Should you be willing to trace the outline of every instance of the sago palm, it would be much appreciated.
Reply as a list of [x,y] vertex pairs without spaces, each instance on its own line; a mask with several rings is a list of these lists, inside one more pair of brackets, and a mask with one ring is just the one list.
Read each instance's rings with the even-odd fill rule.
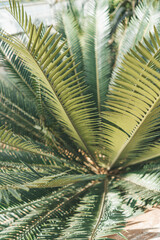
[[106,0],[90,0],[78,8],[74,2],[62,10],[55,13],[57,21],[54,27],[34,24],[21,5],[14,0],[10,0],[8,10],[20,27],[23,33],[14,37],[1,29],[0,36],[0,55],[2,71],[0,76],[0,147],[0,239],[78,239],[109,239],[109,235],[116,233],[120,234],[127,219],[139,210],[143,210],[149,205],[159,204],[160,195],[159,174],[160,141],[159,137],[160,129],[160,49],[159,26],[160,21],[159,6],[153,7],[151,3],[144,2],[139,4],[128,26],[122,22],[117,28],[115,35],[111,35],[113,24],[110,20],[108,4]]

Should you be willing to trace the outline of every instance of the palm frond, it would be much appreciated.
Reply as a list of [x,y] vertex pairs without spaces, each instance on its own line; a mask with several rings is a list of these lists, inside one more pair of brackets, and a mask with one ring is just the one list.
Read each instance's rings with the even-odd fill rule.
[[110,239],[110,235],[119,235],[123,238],[126,239],[121,232],[124,229],[125,223],[128,217],[130,217],[132,212],[132,209],[123,204],[123,200],[120,196],[118,191],[112,191],[109,189],[108,193],[106,196],[103,215],[100,223],[95,236],[95,239]]
[[[33,24],[30,15],[28,18],[28,15],[24,9],[23,5],[20,5],[20,3],[14,0],[9,0],[9,8],[6,8],[10,14],[11,14],[18,24],[22,29],[25,35],[26,35],[28,39],[31,34],[32,37],[30,39],[28,46],[31,44],[32,39],[33,36],[34,38],[35,30],[35,25]],[[40,27],[41,31],[42,29],[42,24]],[[40,30],[39,35],[41,32]],[[38,39],[37,40],[38,42]]]
[[118,177],[119,180],[114,182],[113,185],[114,187],[119,189],[126,203],[132,207],[135,208],[139,206],[146,208],[150,205],[158,205],[159,203],[160,190],[159,183],[160,178],[159,171],[159,170],[153,167],[156,166],[152,163],[142,168],[142,167],[137,170],[131,168],[126,173],[119,176]]
[[52,155],[51,154],[41,150],[45,147],[39,146],[37,146],[39,145],[19,136],[14,134],[13,133],[11,130],[7,130],[4,126],[0,127],[0,143],[4,148],[8,147],[10,149],[15,149],[28,152],[30,153],[34,153],[40,155],[48,156],[52,157]]
[[[83,174],[79,175],[71,174],[73,175],[68,174],[65,177],[65,172],[63,174],[53,175],[52,177],[52,175],[36,180],[31,183],[27,183],[24,185],[30,188],[45,188],[60,187],[75,183],[83,181],[85,181],[100,180],[104,178],[104,175],[98,175],[98,174],[94,176],[95,175],[85,175]],[[63,175],[64,175],[64,176],[60,176]]]
[[137,7],[136,7],[134,16],[131,19],[127,28],[123,28],[121,23],[117,31],[121,32],[121,36],[117,35],[118,47],[118,52],[116,64],[115,63],[115,68],[112,75],[112,79],[114,82],[114,79],[117,73],[118,73],[118,69],[121,65],[121,63],[123,59],[123,57],[131,48],[135,50],[135,46],[137,45],[140,40],[140,43],[143,39],[143,37],[146,37],[148,41],[148,37],[149,31],[154,32],[153,26],[156,26],[157,30],[159,27],[160,20],[158,8],[153,7],[152,2],[148,3],[144,2],[140,2]]
[[68,220],[68,226],[57,239],[88,239],[91,235],[94,228],[96,224],[97,216],[98,215],[99,215],[100,208],[99,210],[99,204],[101,203],[104,190],[103,185],[103,183],[101,183],[96,186],[92,187],[91,191],[82,198],[78,207],[75,214],[72,218]]
[[42,133],[40,124],[39,119],[36,112],[36,107],[34,103],[23,96],[23,98],[19,93],[17,96],[17,92],[12,90],[10,86],[9,86],[3,82],[0,82],[1,95],[0,102],[0,107],[1,125],[7,125],[8,127],[12,127],[12,129],[20,134],[27,135],[36,139],[41,139],[43,135]]
[[[90,187],[90,185],[83,188],[77,186],[77,189],[73,186],[69,188],[60,190],[55,192],[48,200],[47,197],[44,201],[43,207],[39,208],[37,205],[42,204],[40,201],[33,210],[29,211],[29,213],[22,209],[22,213],[24,213],[24,216],[15,220],[12,224],[3,230],[1,232],[1,238],[4,239],[8,238],[13,239],[14,239],[15,235],[19,238],[25,238],[31,236],[32,238],[36,237],[37,234],[39,234],[41,227],[45,226],[45,221],[46,221],[51,218],[59,219],[63,218],[69,214],[74,211],[74,207],[72,205],[73,202],[78,204],[79,200]],[[55,231],[55,235],[60,231]],[[65,225],[65,223],[63,220],[63,224]]]
[[[82,96],[85,90],[85,86],[79,77],[78,79],[79,73],[72,74],[77,67],[71,57],[65,58],[69,50],[66,50],[63,54],[59,55],[59,54],[65,43],[60,44],[60,37],[56,38],[56,34],[50,36],[51,27],[44,33],[42,38],[40,38],[41,32],[41,26],[37,29],[29,20],[27,27],[27,33],[29,38],[27,46],[20,43],[20,40],[10,37],[2,32],[2,41],[7,43],[12,49],[21,59],[26,66],[27,64],[27,70],[33,73],[32,78],[34,84],[39,83],[40,88],[43,88],[41,95],[42,102],[47,106],[48,110],[57,120],[62,126],[66,132],[74,141],[81,148],[87,152],[95,159],[94,148],[96,142],[94,128],[91,105],[93,105],[88,100],[89,96]],[[14,3],[10,6],[17,18],[18,9],[21,8],[15,1],[10,1]],[[23,20],[18,20],[21,24]],[[21,44],[22,49],[18,48]],[[19,17],[24,14],[20,14]],[[62,61],[63,57],[65,61]],[[31,28],[31,31],[28,29]]]
[[[51,170],[48,174],[47,172],[47,168],[45,167],[44,166],[43,171],[35,171],[35,169],[31,168],[31,164],[27,169],[20,167],[22,168],[10,168],[6,170],[1,171],[0,174],[0,196],[1,202],[5,201],[8,206],[10,199],[10,195],[17,199],[18,201],[22,201],[21,196],[20,197],[22,189],[23,190],[28,191],[31,189],[43,189],[59,187],[70,185],[74,183],[86,181],[101,180],[105,177],[102,175],[92,175],[86,174],[88,175],[80,174],[68,174],[68,171],[72,172],[71,171],[71,170],[64,171],[64,169],[62,172],[62,167],[60,173],[58,172],[56,168],[56,172],[53,176]],[[54,167],[53,170],[55,171]]]
[[[48,154],[42,154],[45,152],[40,150],[40,153],[29,151],[25,150],[25,151],[18,150],[18,151],[11,149],[12,150],[7,150],[5,145],[4,148],[6,149],[1,149],[0,160],[0,165],[2,168],[9,169],[13,169],[11,170],[17,169],[22,170],[22,171],[26,169],[35,172],[40,176],[40,172],[53,175],[54,172],[59,173],[59,171],[63,172],[68,171],[73,171],[76,173],[87,173],[85,174],[92,173],[92,172],[87,166],[79,162],[74,159],[66,159],[64,158],[55,151],[54,156],[52,152],[50,155],[48,150]],[[41,146],[37,146],[42,148],[42,144]]]
[[[127,54],[120,70],[114,84],[112,85],[107,106],[108,110],[104,115],[105,120],[109,121],[110,124],[105,123],[106,130],[106,141],[115,144],[111,146],[112,155],[109,159],[111,166],[119,165],[123,166],[126,162],[128,165],[132,164],[133,156],[138,153],[139,163],[143,157],[143,153],[148,148],[152,148],[153,140],[157,141],[156,148],[158,152],[159,144],[157,139],[157,135],[159,131],[159,123],[158,125],[159,117],[159,90],[160,86],[159,83],[160,73],[155,70],[160,68],[158,60],[159,56],[159,39],[155,31],[155,38],[152,37],[150,40],[155,51],[151,53],[148,48],[140,43],[138,47],[140,54],[136,56],[143,56],[142,62],[135,57],[134,51],[132,51],[133,55]],[[112,133],[108,137],[107,129],[109,128]],[[118,135],[121,138],[117,138]],[[156,44],[155,46],[154,40]],[[130,161],[132,157],[132,161]]]
[[[1,79],[2,83],[9,86],[12,86],[14,90],[13,93],[15,95],[17,94],[28,101],[29,102],[37,109],[32,112],[36,113],[37,112],[40,123],[45,121],[45,124],[55,124],[55,120],[52,115],[52,121],[50,114],[45,105],[42,101],[42,97],[41,90],[39,85],[32,76],[30,72],[28,70],[26,66],[21,60],[22,59],[18,58],[13,50],[8,44],[3,41],[1,41],[0,50],[0,60],[5,71],[5,76],[2,76]],[[12,91],[10,89],[10,95]],[[44,118],[45,114],[46,116],[45,120]],[[46,120],[47,117],[47,122]]]
[[8,179],[8,174],[6,173],[1,174],[0,177],[4,179],[1,181],[0,190],[10,190],[21,189],[28,190],[32,188],[51,188],[60,187],[68,185],[79,182],[96,180],[100,180],[104,178],[104,176],[102,175],[89,175],[80,174],[82,175],[71,174],[73,175],[67,174],[68,171],[53,175],[47,175],[43,177],[37,178],[37,176],[43,176],[41,175],[43,174],[39,175],[39,173],[31,174],[31,172],[25,172],[27,171],[20,173],[16,172],[11,171]]
[[[56,148],[57,140],[58,135],[57,137],[56,131],[54,131],[54,135],[43,123],[43,126],[41,120],[39,117],[39,111],[37,111],[37,106],[34,101],[32,101],[28,100],[28,97],[25,97],[20,94],[17,94],[17,91],[13,91],[10,86],[6,84],[2,81],[1,83],[0,81],[1,96],[0,101],[0,109],[1,125],[7,126],[8,128],[12,128],[13,131],[24,136],[27,136],[33,139],[43,143],[43,144],[46,143],[53,146],[53,148]],[[47,125],[46,121],[45,124]]]
[[[89,96],[79,96],[80,93],[79,90],[80,85],[77,83],[77,79],[74,81],[74,76],[64,80],[66,76],[72,72],[75,67],[70,68],[65,74],[64,72],[72,65],[72,61],[67,63],[70,59],[70,58],[66,60],[55,69],[54,68],[61,59],[64,54],[59,59],[51,63],[55,55],[56,51],[49,56],[50,50],[45,55],[39,64],[35,58],[34,58],[28,49],[21,43],[17,40],[13,39],[12,37],[2,36],[1,38],[12,46],[18,54],[28,66],[31,72],[33,72],[35,76],[40,83],[43,88],[43,95],[48,106],[60,123],[64,125],[66,131],[85,151],[93,152],[93,150],[91,151],[91,147],[94,143],[95,139],[93,135],[93,124],[90,119],[90,115],[91,111],[89,108],[90,105],[89,102],[84,102]],[[45,74],[43,65],[46,60],[45,66],[46,72]],[[85,91],[81,86],[81,92]],[[47,75],[49,75],[49,79],[48,79]],[[61,67],[62,69],[58,71]],[[37,57],[40,58],[40,55]],[[48,67],[48,65],[52,65]]]
[[[79,32],[79,26],[72,10],[71,9],[69,10],[65,8],[60,12],[58,12],[56,28],[59,33],[63,35],[61,36],[66,40],[67,46],[69,49],[69,51],[70,55],[74,55],[75,56],[74,61],[76,62],[73,64],[78,64],[78,65],[75,70],[74,69],[75,74],[79,72],[84,71],[84,67],[83,60],[81,44],[81,36]],[[82,75],[83,74],[80,74],[80,78]]]
[[94,1],[90,1],[88,5],[88,9],[86,25],[84,29],[84,42],[83,46],[84,62],[86,77],[86,81],[90,87],[89,90],[93,97],[98,109],[99,114],[106,99],[106,95],[108,87],[111,70],[111,55],[109,43],[110,35],[110,23],[109,16],[108,5],[106,1]]
[[7,170],[5,171],[0,172],[0,193],[1,205],[2,205],[4,201],[7,205],[9,205],[11,198],[11,196],[15,199],[19,201],[22,201],[21,194],[19,191],[16,190],[21,189],[27,191],[30,189],[25,186],[22,185],[24,185],[26,181],[33,181],[39,177],[38,173],[29,171],[18,171],[14,170],[10,171],[11,170]]
[[[34,81],[33,79],[31,82],[31,75],[23,63],[15,54],[11,47],[6,43],[2,41],[1,40],[0,47],[0,60],[4,69],[6,70],[7,82],[9,82],[9,85],[13,86],[14,89],[19,92],[20,95],[26,96],[33,100],[35,99],[35,94],[33,89],[32,88],[32,81]],[[6,78],[5,81],[6,83]]]
[[[10,46],[6,42],[1,41],[1,52],[3,56],[2,58],[3,62],[3,67],[6,69],[9,76],[8,80],[10,85],[11,85],[21,93],[19,94],[26,95],[30,98],[36,103],[37,109],[39,115],[40,121],[44,125],[45,120],[45,124],[49,124],[57,127],[57,123],[54,118],[52,112],[47,109],[44,102],[42,100],[42,96],[41,89],[38,82],[36,80],[32,75],[23,61],[21,61]],[[17,37],[22,40],[23,43],[28,47],[34,41],[33,47],[36,47],[39,41],[39,47],[35,52],[42,49],[42,53],[44,49],[44,45],[46,48],[53,44],[53,40],[55,39],[56,34],[51,34],[52,25],[46,30],[42,24],[38,27],[37,27],[32,23],[31,18],[24,10],[23,5],[20,5],[16,0],[9,0],[10,8],[7,9],[13,17],[17,22],[17,23],[22,29],[27,37],[27,39],[23,39],[23,35],[22,37],[18,35]],[[54,128],[55,135],[57,135],[56,128]],[[34,31],[38,28],[37,33]],[[47,115],[46,118],[43,116]],[[58,56],[58,50],[57,53]]]
[[68,221],[68,226],[62,233],[58,239],[78,239],[76,240],[85,239],[109,239],[109,235],[113,234],[118,233],[123,229],[124,223],[125,214],[127,215],[124,210],[122,206],[122,201],[119,196],[116,192],[104,193],[108,191],[108,187],[102,185],[105,183],[100,183],[97,185],[93,186],[89,193],[85,195],[80,202],[75,214]]

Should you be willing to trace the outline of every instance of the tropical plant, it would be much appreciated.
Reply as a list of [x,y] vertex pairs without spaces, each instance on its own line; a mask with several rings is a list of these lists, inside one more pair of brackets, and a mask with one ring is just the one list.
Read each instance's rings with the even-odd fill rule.
[[160,142],[159,136],[160,130],[159,120],[160,116],[160,50],[159,25],[160,21],[159,6],[152,6],[152,3],[142,2],[138,5],[128,27],[120,24],[113,37],[107,0],[88,0],[85,5],[76,7],[77,12],[83,8],[83,14],[75,14],[71,4],[58,12],[55,28],[51,26],[35,25],[19,3],[14,0],[10,0],[8,10],[22,30],[24,34],[13,36],[1,30],[0,35],[0,56],[2,72],[0,76],[0,117],[1,121],[0,140],[0,239],[89,239],[110,239],[109,235],[117,233],[124,237],[121,232],[125,224],[126,219],[139,210],[143,210],[150,205],[159,204],[160,200],[159,170]]

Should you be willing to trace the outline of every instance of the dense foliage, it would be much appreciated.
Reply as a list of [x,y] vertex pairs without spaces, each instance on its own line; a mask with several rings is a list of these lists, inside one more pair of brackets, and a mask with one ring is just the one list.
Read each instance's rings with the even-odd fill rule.
[[160,144],[160,121],[160,40],[159,36],[160,28],[160,8],[158,3],[145,1],[139,2],[129,23],[124,19],[114,22],[114,15],[110,16],[109,7],[109,2],[105,0],[90,0],[78,5],[71,0],[68,5],[55,12],[56,25],[47,27],[43,24],[35,25],[20,4],[14,0],[10,0],[8,11],[24,32],[16,37],[0,30],[0,59],[1,67],[0,82],[0,148],[0,239],[16,239],[83,239],[110,239],[109,236],[118,233],[123,237],[121,232],[127,218],[151,205],[159,204],[160,200],[159,170]]

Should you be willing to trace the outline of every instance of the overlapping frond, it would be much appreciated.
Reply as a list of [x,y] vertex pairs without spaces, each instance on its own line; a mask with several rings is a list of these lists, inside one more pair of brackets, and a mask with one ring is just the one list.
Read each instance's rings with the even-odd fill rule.
[[73,184],[74,183],[88,181],[102,180],[105,177],[102,175],[81,174],[86,171],[83,167],[72,161],[72,163],[67,162],[67,160],[58,158],[54,156],[48,157],[43,156],[31,153],[20,151],[13,151],[1,150],[0,159],[0,165],[1,169],[0,178],[0,190],[1,208],[6,207],[6,204],[11,206],[17,204],[17,201],[21,201],[23,202],[30,199],[34,199],[37,193],[38,189],[41,189],[41,195],[42,197],[47,189],[55,188]]
[[160,179],[159,168],[155,167],[155,164],[151,163],[153,164],[149,164],[142,168],[142,167],[137,170],[131,168],[128,172],[119,176],[119,180],[114,182],[113,185],[114,187],[119,188],[124,199],[128,204],[129,205],[133,207],[140,206],[145,208],[148,205],[158,205],[159,203],[160,190],[159,181]]
[[[83,188],[78,185],[74,185],[60,189],[44,197],[6,209],[0,211],[1,225],[3,229],[1,232],[1,236],[12,239],[17,233],[17,240],[29,236],[34,237],[38,237],[38,239],[49,239],[53,238],[60,239],[82,239],[87,238],[91,239],[108,238],[110,234],[120,233],[124,225],[124,218],[129,217],[133,209],[125,206],[122,202],[122,200],[117,192],[112,190],[106,195],[104,197],[104,192],[103,183],[99,183],[94,186],[91,184],[87,185]],[[102,199],[104,199],[102,214],[98,215],[102,211],[101,207]],[[98,228],[96,228],[96,232],[92,233],[96,225],[97,227],[97,218],[98,220]],[[23,232],[21,230],[23,226]]]
[[45,188],[60,187],[71,184],[79,182],[86,181],[99,180],[104,178],[104,175],[89,175],[80,174],[82,175],[71,174],[73,175],[67,174],[66,176],[65,171],[63,174],[53,175],[52,177],[52,175],[45,177],[42,178],[34,181],[34,182],[26,184],[24,185],[30,188]]
[[58,239],[78,239],[76,240],[85,239],[108,239],[109,235],[119,233],[123,227],[124,223],[125,213],[127,217],[127,212],[123,208],[122,201],[116,192],[104,193],[109,191],[107,185],[103,186],[104,183],[100,183],[94,186],[93,186],[89,193],[85,195],[80,202],[75,214],[69,219],[68,223],[68,227],[63,231],[61,235]]
[[[57,59],[56,63],[58,66],[61,62],[61,59],[67,55],[67,51],[60,57],[60,50],[64,47],[64,42],[59,48],[60,41],[60,37],[55,36],[58,34],[52,34],[52,27],[49,27],[45,32],[42,23],[38,28],[32,23],[31,19],[24,10],[23,6],[20,5],[19,2],[14,1],[10,1],[10,8],[7,9],[12,15],[23,30],[26,35],[27,35],[27,39],[25,39],[24,43],[29,49],[31,44],[33,48],[29,50],[32,52],[35,48],[34,56],[39,50],[40,54],[39,55],[40,59],[47,50],[49,54],[54,51],[52,58],[53,61],[53,55],[55,60]],[[58,124],[55,120],[55,115],[52,110],[47,108],[46,104],[44,101],[44,95],[43,97],[44,92],[41,91],[41,85],[30,72],[24,62],[19,59],[13,50],[11,46],[3,41],[3,46],[6,46],[5,55],[7,51],[12,53],[8,57],[16,55],[16,63],[21,64],[19,69],[18,64],[12,64],[15,62],[14,56],[12,59],[8,59],[12,62],[11,71],[17,70],[16,71],[21,79],[15,83],[21,86],[21,82],[23,87],[21,90],[22,94],[25,93],[25,89],[23,86],[23,82],[27,84],[27,86],[32,92],[34,96],[34,101],[36,104],[39,115],[40,121],[43,129],[44,124],[51,126],[56,137],[60,140],[60,135],[57,131],[62,132],[62,130]],[[71,60],[71,58],[68,58],[68,61],[64,62],[57,70],[60,74],[56,74],[56,71],[52,71],[52,72],[58,76],[64,73],[67,69],[67,65],[64,71],[60,71],[65,64]],[[72,70],[76,74],[75,79],[80,82],[79,74],[76,69],[79,68],[78,65]],[[74,65],[77,60],[72,62]],[[69,80],[73,81],[74,77]],[[68,67],[72,65],[70,62]],[[54,63],[50,68],[54,67]],[[18,70],[23,69],[23,72]],[[27,75],[22,73],[27,72]],[[47,64],[50,64],[47,60]],[[12,66],[14,69],[12,70]],[[81,87],[79,90],[81,91]],[[64,136],[61,137],[64,138]],[[74,92],[75,95],[75,91]]]
[[82,199],[77,209],[76,208],[76,213],[72,218],[68,220],[68,227],[63,231],[61,235],[58,239],[88,239],[91,235],[94,228],[96,224],[97,217],[99,213],[100,209],[99,210],[99,205],[101,202],[104,190],[102,182],[96,186],[92,187],[92,190],[86,195]]
[[[43,172],[33,170],[33,168],[29,168],[22,171],[22,167],[18,169],[13,169],[10,165],[10,169],[4,170],[0,172],[0,196],[1,202],[5,202],[8,206],[10,202],[10,195],[19,201],[22,201],[21,194],[22,190],[28,191],[31,189],[41,189],[54,188],[61,187],[77,183],[78,182],[101,180],[105,177],[101,175],[100,175],[68,174],[68,170],[63,172],[62,170],[59,174],[56,168],[56,172],[53,176],[52,173],[53,172],[47,173],[47,171],[43,171]],[[45,170],[47,169],[44,167]]]
[[[1,39],[7,43],[13,48],[16,53],[25,63],[40,85],[43,89],[42,93],[43,99],[48,106],[51,112],[52,111],[59,122],[63,125],[65,130],[74,140],[78,145],[86,151],[93,153],[92,146],[95,142],[94,134],[93,129],[93,124],[89,117],[91,116],[90,103],[85,99],[88,99],[88,96],[83,96],[79,95],[84,92],[84,87],[79,83],[79,79],[75,78],[80,74],[74,75],[70,75],[76,67],[72,65],[73,61],[71,57],[61,60],[67,55],[68,49],[61,55],[56,59],[55,58],[60,51],[64,44],[62,44],[57,48],[60,38],[57,39],[50,49],[47,48],[51,40],[49,39],[44,46],[42,44],[44,41],[43,37],[40,42],[37,42],[37,38],[39,37],[40,32],[39,28],[35,33],[34,42],[31,42],[33,36],[30,35],[29,45],[27,47],[22,44],[19,40],[12,37],[7,36],[2,33]],[[54,35],[51,39],[53,40],[55,37]]]
[[[3,67],[5,71],[6,75],[5,82],[7,82],[16,90],[14,91],[18,91],[19,95],[26,96],[33,100],[35,99],[35,94],[33,89],[32,88],[32,80],[30,72],[27,69],[23,62],[17,57],[15,53],[9,45],[2,41],[1,40],[0,47],[0,60]],[[3,82],[3,77],[2,80]]]
[[[64,137],[60,137],[60,131],[62,135],[62,130],[57,122],[54,117],[52,113],[46,106],[42,99],[41,87],[28,70],[26,65],[18,57],[10,46],[2,41],[0,51],[0,58],[1,62],[6,74],[1,76],[1,88],[2,94],[1,107],[1,124],[10,126],[12,124],[11,128],[15,131],[18,129],[21,134],[25,135],[28,128],[28,134],[31,134],[31,132],[38,137],[37,133],[39,133],[39,137],[44,134],[45,138],[42,139],[54,146],[55,137],[59,139]],[[25,109],[25,113],[23,117],[26,116],[27,120],[34,122],[34,130],[30,123],[29,124],[30,128],[24,127],[24,123],[20,112],[24,112]],[[6,108],[3,94],[6,99],[14,103],[9,105],[10,109],[8,109],[8,103]],[[47,128],[52,126],[52,133]],[[30,119],[28,119],[28,114],[30,115]],[[16,120],[20,118],[20,121]],[[15,106],[12,108],[13,104]],[[3,107],[2,105],[3,100]]]
[[10,204],[10,200],[13,198],[15,200],[22,201],[21,194],[19,191],[16,191],[19,189],[27,191],[30,189],[24,184],[27,182],[34,181],[39,177],[38,173],[30,171],[24,170],[26,171],[16,171],[15,169],[9,170],[10,169],[1,171],[0,174],[0,192],[1,206],[5,205],[5,202],[8,206]]
[[[116,165],[123,166],[126,162],[129,166],[134,160],[135,155],[139,157],[139,162],[140,162],[144,152],[152,147],[154,141],[157,141],[156,149],[158,150],[159,146],[158,140],[159,124],[158,125],[159,117],[159,109],[160,99],[159,95],[160,83],[160,75],[158,70],[160,66],[158,59],[159,59],[159,53],[160,43],[156,28],[155,31],[155,37],[150,33],[150,43],[146,39],[147,46],[141,43],[136,47],[139,53],[139,54],[132,51],[132,54],[125,55],[125,59],[122,64],[122,67],[119,72],[114,84],[112,85],[106,106],[108,109],[104,116],[105,119],[111,123],[105,123],[106,130],[106,142],[114,143],[111,148],[111,155],[109,155],[109,161],[112,167]],[[107,131],[108,127],[111,130],[110,137]],[[155,50],[151,52],[151,50],[147,47],[150,46]]]
[[7,130],[4,126],[0,127],[0,143],[2,147],[11,149],[15,149],[32,153],[40,155],[48,156],[52,157],[53,156],[49,153],[41,150],[43,149],[37,144],[25,139],[25,138],[22,137],[14,134],[11,130]]
[[2,150],[0,156],[0,165],[1,169],[4,169],[4,173],[6,171],[10,171],[11,173],[17,171],[18,173],[22,173],[28,171],[29,171],[39,177],[43,177],[43,175],[47,175],[59,174],[59,173],[73,170],[77,172],[78,172],[78,169],[73,164],[72,168],[67,167],[64,160],[61,161],[60,159],[56,157],[48,158],[43,156],[43,157],[24,152],[20,151],[12,151]]
[[121,33],[122,34],[117,34],[118,50],[118,54],[116,58],[117,59],[116,61],[114,70],[112,74],[112,79],[114,82],[114,79],[117,73],[118,73],[118,69],[121,65],[121,63],[123,59],[123,57],[131,48],[135,50],[135,45],[138,44],[138,41],[142,41],[143,37],[146,37],[148,41],[148,37],[149,31],[154,32],[153,26],[156,26],[158,30],[159,29],[160,17],[158,8],[153,7],[152,2],[152,0],[150,3],[146,3],[146,1],[143,1],[136,7],[134,16],[131,19],[128,26],[125,29],[121,23],[118,28],[117,33]]
[[[76,75],[77,71],[78,72],[84,71],[84,67],[83,60],[81,44],[81,36],[79,30],[79,26],[71,9],[67,10],[64,8],[62,11],[58,12],[57,21],[56,27],[58,32],[62,34],[62,35],[66,40],[67,46],[70,50],[69,49],[70,54],[75,56],[74,59],[74,64],[78,64],[78,65],[74,71]],[[82,74],[79,75],[82,76]]]
[[[15,98],[14,103],[16,100],[18,105],[19,103],[23,109],[25,104],[29,105],[29,102],[32,107],[29,109],[31,110],[30,115],[34,115],[36,114],[37,121],[35,125],[41,129],[42,125],[42,121],[45,122],[43,121],[47,118],[42,117],[42,112],[44,116],[45,115],[49,116],[48,112],[47,111],[44,105],[41,100],[41,93],[37,83],[37,87],[35,87],[35,80],[32,76],[30,72],[28,70],[26,66],[7,43],[1,41],[0,48],[0,60],[5,71],[5,75],[1,77],[1,84],[3,84],[3,88],[7,87],[11,90],[9,91],[8,89],[9,95],[13,97],[14,94]],[[14,122],[18,123],[13,119],[13,118],[3,114],[3,118],[5,122],[5,117],[7,117],[6,121],[7,125],[10,120],[13,124],[12,128],[15,130],[13,126],[17,125],[12,122]],[[19,126],[20,124],[22,128],[22,122],[24,121],[19,121]],[[54,120],[53,118],[52,122],[56,122]],[[10,89],[12,87],[14,90]],[[48,123],[49,121],[49,117],[48,118]],[[6,94],[6,90],[5,93],[2,94]],[[23,99],[21,102],[21,98]],[[23,129],[25,129],[24,126]],[[31,133],[31,128],[30,131]]]
[[89,89],[92,94],[97,107],[100,114],[103,104],[106,99],[106,95],[108,88],[109,81],[111,70],[111,55],[109,43],[110,35],[110,24],[108,6],[107,1],[99,1],[93,0],[95,1],[90,1],[88,5],[88,9],[86,25],[84,29],[84,41],[83,45],[84,63],[85,68],[86,80],[90,88]]
[[42,131],[40,131],[41,128],[38,116],[37,115],[36,106],[34,102],[32,101],[27,101],[29,100],[20,94],[17,94],[17,92],[12,90],[12,88],[6,84],[4,83],[6,82],[1,81],[0,84],[0,95],[1,93],[0,102],[0,113],[1,125],[5,125],[13,128],[14,132],[18,132],[18,134],[26,135],[35,138],[33,139],[38,139],[40,142],[43,135]]
[[124,229],[125,223],[128,217],[130,217],[131,213],[132,213],[132,209],[123,204],[123,200],[120,196],[118,191],[113,191],[109,189],[105,199],[104,210],[102,217],[102,218],[96,232],[95,237],[97,240],[102,238],[110,239],[110,235],[112,235],[116,236],[117,234],[121,236],[121,237],[125,239],[125,238],[121,232]]
[[[40,172],[53,175],[53,173],[56,173],[72,170],[76,173],[92,173],[92,171],[83,164],[79,162],[74,159],[68,159],[62,158],[62,157],[58,152],[54,151],[54,154],[52,151],[52,156],[49,152],[47,153],[40,149],[39,148],[43,146],[38,146],[37,152],[35,151],[25,149],[23,151],[18,149],[18,151],[11,149],[9,150],[6,149],[7,148],[6,144],[2,145],[4,149],[1,149],[0,156],[0,166],[3,168],[8,169],[17,169],[22,170],[29,169],[34,172],[35,172],[40,176]],[[32,145],[34,145],[37,149],[37,145],[33,144]],[[31,144],[31,142],[28,143]],[[15,145],[14,148],[15,149]]]
[[13,50],[8,44],[3,41],[1,41],[0,50],[0,60],[5,71],[5,75],[1,77],[2,82],[4,82],[13,87],[14,91],[14,94],[22,95],[25,99],[27,96],[27,102],[31,101],[34,106],[37,110],[33,112],[37,112],[40,122],[44,122],[45,120],[45,124],[48,124],[57,125],[53,116],[47,109],[47,108],[43,102],[42,99],[41,87],[30,72],[27,67],[21,59],[17,56]]
[[[19,212],[21,213],[14,214],[18,216],[11,215],[13,219],[14,217],[13,223],[9,222],[10,226],[1,231],[1,239],[14,239],[16,235],[17,239],[29,237],[35,238],[39,233],[42,227],[46,228],[45,227],[45,221],[54,218],[55,220],[55,226],[54,231],[57,236],[61,229],[58,228],[57,223],[61,224],[62,223],[64,227],[66,223],[63,219],[66,215],[66,217],[74,211],[77,204],[78,204],[79,200],[86,192],[90,186],[90,185],[83,187],[76,186],[72,186],[67,188],[61,189],[53,193],[48,198],[46,197],[36,202],[32,202],[29,204],[23,205],[23,209]],[[62,219],[61,223],[57,220]],[[3,220],[2,224],[6,221]],[[57,225],[57,231],[55,230]],[[73,204],[74,201],[74,206]]]
[[[58,137],[54,129],[54,133],[52,133],[47,127],[43,125],[42,124],[38,113],[36,104],[34,101],[30,101],[27,97],[22,96],[21,94],[17,94],[17,91],[14,91],[9,85],[2,81],[0,84],[1,93],[0,102],[0,113],[1,125],[7,126],[8,128],[12,128],[12,130],[16,133],[26,136],[43,143],[47,143],[49,145],[53,146],[54,149],[58,147],[56,145],[57,143],[57,139]],[[44,123],[47,125],[47,124],[53,122],[48,120],[48,121]],[[55,123],[55,129],[57,125]],[[46,115],[48,114],[45,111]]]

